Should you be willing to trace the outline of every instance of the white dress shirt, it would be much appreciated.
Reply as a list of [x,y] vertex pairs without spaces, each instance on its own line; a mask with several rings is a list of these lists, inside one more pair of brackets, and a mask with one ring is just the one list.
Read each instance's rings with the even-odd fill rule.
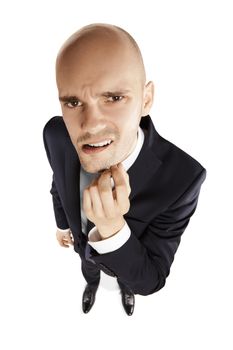
[[[102,254],[106,253],[111,252],[118,249],[129,239],[131,232],[129,227],[126,221],[122,229],[114,235],[106,239],[102,240],[98,233],[96,226],[94,226],[87,234],[87,218],[84,211],[83,212],[82,204],[83,190],[91,183],[93,179],[100,175],[97,173],[89,173],[84,170],[81,165],[80,170],[80,196],[81,210],[82,232],[88,236],[88,244],[92,246],[98,253]],[[143,145],[144,139],[144,132],[139,125],[137,136],[137,141],[136,145],[134,149],[131,153],[126,159],[121,162],[126,172],[130,168],[135,161],[139,154]],[[57,229],[63,232],[69,232],[69,228],[64,230],[59,228]],[[114,187],[114,183],[111,177],[112,188]]]

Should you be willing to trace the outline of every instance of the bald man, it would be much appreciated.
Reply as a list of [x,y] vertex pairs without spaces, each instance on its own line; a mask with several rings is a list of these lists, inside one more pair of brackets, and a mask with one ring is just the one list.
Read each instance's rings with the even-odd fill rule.
[[87,283],[82,296],[82,308],[84,313],[89,312],[94,303],[96,293],[100,280],[100,271],[116,278],[121,294],[122,305],[128,316],[133,314],[135,302],[135,294],[148,295],[159,291],[164,285],[183,233],[196,209],[201,186],[206,176],[206,171],[200,163],[178,147],[158,134],[149,115],[154,95],[154,86],[152,81],[147,82],[143,60],[139,47],[131,35],[121,28],[107,24],[91,24],[80,29],[68,38],[58,53],[56,61],[56,79],[62,115],[51,118],[46,124],[43,131],[43,138],[47,156],[53,172],[51,192],[57,229],[56,236],[59,243],[63,248],[72,245],[81,258],[81,270]]

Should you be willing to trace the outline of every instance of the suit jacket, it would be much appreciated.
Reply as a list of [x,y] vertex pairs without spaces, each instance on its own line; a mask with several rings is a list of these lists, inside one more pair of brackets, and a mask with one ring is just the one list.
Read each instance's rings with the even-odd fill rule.
[[131,191],[129,198],[131,207],[124,217],[131,230],[131,236],[123,246],[110,253],[100,254],[87,243],[87,238],[82,232],[81,223],[79,178],[80,174],[80,162],[76,151],[71,141],[62,117],[56,116],[50,119],[46,124],[43,130],[43,138],[47,156],[53,172],[51,191],[56,224],[60,228],[70,228],[74,237],[74,250],[80,254],[80,244],[85,244],[86,257],[106,273],[118,278],[136,294],[146,295],[154,293],[164,286],[183,233],[196,209],[201,186],[206,177],[206,171],[200,163],[178,147],[162,137],[156,130],[149,115],[141,118],[140,125],[145,133],[144,143],[138,157],[132,166],[128,169]]

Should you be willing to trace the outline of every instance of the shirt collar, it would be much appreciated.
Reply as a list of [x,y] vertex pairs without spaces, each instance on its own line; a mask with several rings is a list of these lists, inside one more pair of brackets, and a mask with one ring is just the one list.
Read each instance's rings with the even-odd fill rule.
[[126,159],[122,161],[122,164],[125,170],[128,171],[128,169],[132,166],[139,154],[143,145],[144,139],[144,133],[141,127],[139,125],[137,135],[137,141],[136,145],[134,149],[131,153]]

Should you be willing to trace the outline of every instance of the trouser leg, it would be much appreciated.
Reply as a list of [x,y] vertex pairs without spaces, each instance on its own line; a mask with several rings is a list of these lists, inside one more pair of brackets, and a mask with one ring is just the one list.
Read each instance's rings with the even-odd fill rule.
[[128,290],[132,292],[133,292],[131,288],[127,285],[127,283],[121,281],[120,278],[117,278],[117,281],[121,290]]
[[88,284],[89,284],[94,287],[96,287],[99,285],[100,279],[100,270],[96,265],[89,261],[85,259],[82,259],[81,264],[81,269],[84,277]]
[[100,279],[100,270],[98,267],[98,265],[86,259],[85,252],[87,243],[86,239],[80,239],[79,242],[79,248],[78,252],[81,259],[81,270],[84,277],[87,283],[94,287],[98,286]]

